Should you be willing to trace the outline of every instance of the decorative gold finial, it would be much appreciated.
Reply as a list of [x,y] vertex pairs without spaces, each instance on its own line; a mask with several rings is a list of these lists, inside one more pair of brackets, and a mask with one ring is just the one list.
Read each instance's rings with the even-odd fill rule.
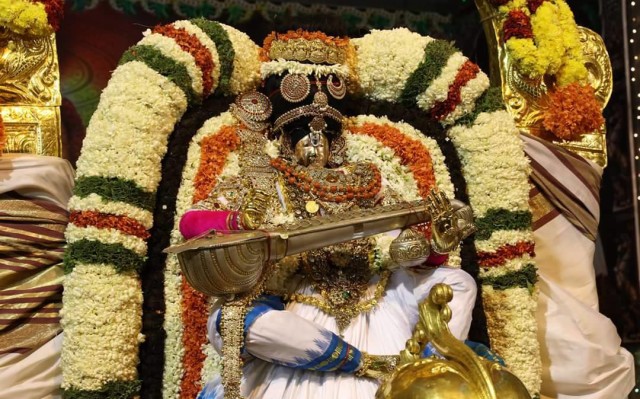
[[[446,323],[451,319],[451,310],[447,305],[453,297],[453,292],[450,286],[443,284],[435,284],[428,297],[420,306],[420,320],[411,339],[407,340],[406,349],[401,352],[400,359],[401,366],[393,374],[379,389],[375,399],[413,399],[417,398],[450,399],[531,399],[529,393],[520,380],[501,366],[479,357],[470,349],[452,335]],[[435,357],[421,358],[420,355],[429,341],[445,359]]]

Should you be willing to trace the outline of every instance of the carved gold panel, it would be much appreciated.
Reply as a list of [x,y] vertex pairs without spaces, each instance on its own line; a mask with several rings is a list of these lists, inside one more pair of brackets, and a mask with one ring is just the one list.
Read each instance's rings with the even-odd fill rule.
[[42,38],[25,38],[13,35],[5,30],[0,29],[0,112],[3,118],[7,135],[7,143],[4,152],[18,152],[57,156],[62,155],[60,107],[61,102],[59,65],[54,35]]
[[[532,79],[522,75],[516,69],[502,42],[502,31],[503,19],[488,0],[476,0],[476,4],[484,24],[485,33],[489,45],[491,78],[493,84],[500,85],[507,110],[513,115],[519,128],[524,132],[543,138],[595,162],[601,166],[606,166],[607,161],[606,138],[606,126],[602,126],[597,131],[585,133],[579,140],[572,141],[562,140],[552,135],[542,127],[543,113],[549,105],[548,90],[552,89],[552,82],[546,78]],[[584,27],[578,27],[590,83],[594,88],[596,97],[604,109],[611,96],[613,83],[611,63],[602,38],[596,33]]]
[[3,119],[7,136],[7,142],[4,151],[12,153],[27,153],[43,155],[60,156],[62,147],[61,136],[59,132],[61,124],[60,111],[60,107],[16,106],[6,106],[0,106],[0,111]]

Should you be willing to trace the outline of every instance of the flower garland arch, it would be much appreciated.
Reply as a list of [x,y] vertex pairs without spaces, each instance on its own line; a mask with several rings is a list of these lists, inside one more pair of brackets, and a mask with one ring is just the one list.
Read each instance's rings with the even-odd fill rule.
[[[65,262],[66,277],[62,316],[65,339],[62,356],[64,397],[68,398],[135,397],[140,389],[136,368],[139,362],[138,346],[144,339],[141,332],[143,298],[139,273],[146,260],[148,231],[154,224],[153,210],[166,207],[165,198],[156,198],[170,134],[189,106],[197,106],[210,94],[235,95],[256,87],[260,78],[260,48],[244,34],[228,26],[203,19],[177,22],[145,32],[145,37],[125,53],[101,97],[100,103],[89,125],[78,167],[75,191],[70,203],[71,218]],[[416,108],[447,129],[447,136],[458,153],[469,199],[478,227],[475,243],[491,344],[534,395],[540,391],[540,359],[535,326],[536,282],[527,181],[529,169],[514,121],[503,108],[498,90],[490,89],[488,77],[450,44],[401,29],[383,31],[375,31],[348,44],[355,50],[354,76],[358,92],[374,101],[399,102]],[[163,268],[164,278],[166,340],[164,354],[163,398],[193,398],[203,379],[219,366],[203,334],[202,313],[206,319],[207,300],[184,284],[176,258],[169,255],[165,264],[147,264],[145,268]],[[178,216],[190,206],[200,182],[196,182],[200,167],[216,169],[220,175],[237,173],[237,157],[233,154],[235,118],[228,112],[209,119],[190,141],[175,207]],[[398,131],[423,143],[411,127],[378,118],[360,117],[351,121],[354,130],[376,136],[369,123],[385,124]],[[171,234],[171,243],[180,239],[175,227]],[[420,170],[414,159],[407,173]],[[353,138],[366,140],[365,134]],[[381,132],[378,141],[387,137]]]

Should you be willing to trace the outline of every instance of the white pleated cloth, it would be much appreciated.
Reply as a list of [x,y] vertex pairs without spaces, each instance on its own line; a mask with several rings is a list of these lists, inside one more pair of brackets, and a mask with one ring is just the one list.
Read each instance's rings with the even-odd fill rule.
[[[339,334],[335,319],[315,307],[298,303],[289,303],[284,311],[270,311],[259,317],[249,329],[246,340],[246,350],[256,357],[245,364],[242,394],[246,399],[303,399],[307,398],[338,399],[373,399],[378,388],[377,381],[365,378],[359,378],[349,373],[306,371],[277,365],[261,359],[277,358],[294,360],[304,354],[326,330]],[[372,311],[358,315],[342,333],[343,340],[360,350],[375,355],[398,355],[411,335],[418,320],[418,306],[436,283],[446,283],[453,288],[454,296],[450,305],[454,315],[448,326],[458,339],[466,339],[471,323],[471,314],[476,298],[476,285],[473,279],[462,270],[441,267],[419,273],[406,270],[396,270],[391,277],[384,295]],[[199,397],[203,399],[223,398],[223,391],[218,375],[208,383]],[[208,327],[210,340],[219,352],[221,339],[215,328],[217,309],[209,319]],[[303,282],[295,292],[313,295],[313,288]],[[375,289],[375,279],[368,290],[370,295]]]
[[0,399],[61,399],[61,394],[60,386],[62,381],[62,375],[60,355],[62,346],[63,334],[61,333],[42,346],[24,354],[5,354],[0,356]]
[[563,399],[625,399],[635,385],[634,358],[621,344],[621,339],[612,321],[599,312],[593,264],[594,243],[578,232],[563,216],[559,215],[553,220],[534,232],[539,271],[539,294],[537,314],[538,328],[538,339],[541,345],[541,354],[543,369],[541,397]]

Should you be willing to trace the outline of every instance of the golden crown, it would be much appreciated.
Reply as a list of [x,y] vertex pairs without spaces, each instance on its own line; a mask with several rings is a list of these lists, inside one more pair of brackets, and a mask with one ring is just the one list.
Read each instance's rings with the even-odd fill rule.
[[300,30],[280,34],[272,33],[265,41],[264,52],[270,60],[284,59],[286,60],[304,62],[306,61],[314,63],[342,64],[347,61],[347,53],[349,46],[349,38],[335,38],[324,34],[320,32],[309,32]]

